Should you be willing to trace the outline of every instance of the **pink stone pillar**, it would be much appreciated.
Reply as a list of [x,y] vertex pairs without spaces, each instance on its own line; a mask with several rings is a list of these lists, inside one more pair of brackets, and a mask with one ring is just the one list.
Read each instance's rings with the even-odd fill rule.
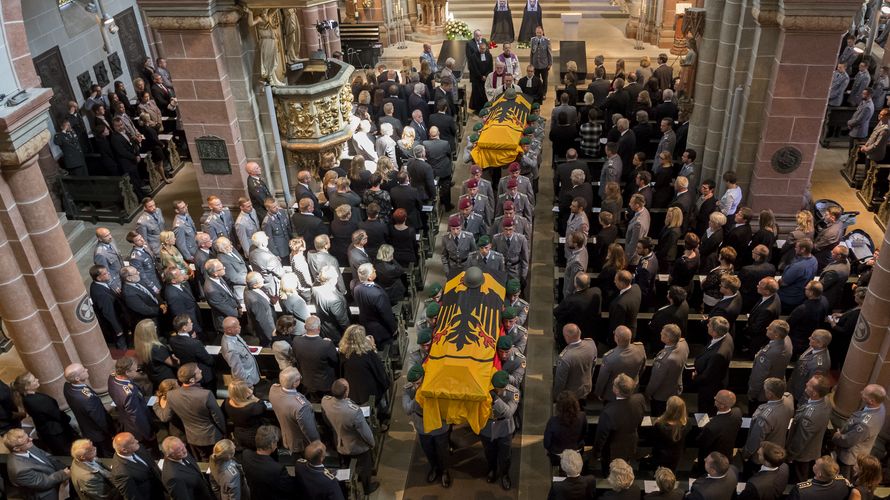
[[[800,208],[803,194],[810,180],[823,119],[827,104],[827,95],[832,72],[836,62],[836,49],[858,5],[855,1],[819,2],[820,10],[810,7],[818,2],[784,2],[784,16],[779,16],[781,29],[774,69],[763,112],[763,131],[755,162],[748,202],[755,211],[769,208],[782,218],[794,215]],[[773,168],[774,155],[780,164],[800,163],[791,173],[782,173]]]
[[[338,32],[331,31],[327,34],[330,51],[329,56],[337,51],[341,51],[341,44]],[[338,10],[336,2],[330,2],[324,5],[325,11],[325,18],[329,20],[338,20]]]
[[[319,5],[299,9],[301,24],[301,32],[303,40],[301,48],[301,57],[308,57],[315,51],[322,49],[318,32],[315,28],[316,24],[319,20],[328,20],[327,14],[323,5]],[[330,19],[337,19],[335,17]]]

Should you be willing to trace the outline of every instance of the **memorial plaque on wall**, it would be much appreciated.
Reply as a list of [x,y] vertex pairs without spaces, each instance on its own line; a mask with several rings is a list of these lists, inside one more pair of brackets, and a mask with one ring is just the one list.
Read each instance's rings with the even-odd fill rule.
[[113,52],[107,58],[108,62],[111,72],[112,78],[116,79],[122,75],[123,71],[120,58],[117,52]]
[[108,72],[104,61],[100,61],[94,65],[93,68],[96,78],[96,83],[104,88],[109,82]]
[[128,66],[131,78],[139,76],[142,60],[146,55],[140,29],[135,16],[134,9],[131,7],[114,16],[115,22],[119,28],[118,35],[124,54],[124,58]]
[[[35,57],[33,61],[36,71],[41,81],[41,86],[53,89],[53,95],[50,101],[51,109],[50,114],[56,129],[60,128],[57,121],[61,116],[67,114],[67,105],[68,101],[76,100],[75,95],[72,89],[65,65],[58,47],[56,46]],[[88,94],[89,87],[87,87],[85,98]],[[89,73],[87,72],[87,78],[89,81]]]
[[202,136],[195,140],[196,147],[203,172],[206,174],[219,175],[227,175],[231,174],[231,167],[229,163],[229,158],[225,140],[215,136]]

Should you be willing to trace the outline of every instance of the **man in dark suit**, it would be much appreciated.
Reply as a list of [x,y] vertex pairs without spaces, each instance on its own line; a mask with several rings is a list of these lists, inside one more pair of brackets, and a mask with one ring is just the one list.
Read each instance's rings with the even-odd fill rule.
[[455,209],[451,199],[451,190],[453,169],[453,165],[451,157],[452,149],[451,145],[445,140],[439,137],[440,132],[437,127],[433,126],[429,128],[429,139],[422,143],[425,149],[427,159],[432,168],[433,174],[438,181],[439,199],[447,213]]
[[131,266],[125,266],[121,271],[121,275],[123,284],[122,289],[122,295],[124,304],[130,313],[134,328],[139,321],[145,319],[151,319],[157,323],[158,318],[166,309],[155,295],[140,283],[140,272]]
[[206,349],[204,342],[193,336],[191,318],[186,315],[178,315],[173,318],[174,333],[168,338],[168,345],[179,360],[180,364],[196,363],[203,373],[201,384],[204,388],[212,390],[216,386],[213,372],[214,358]]
[[593,93],[594,99],[594,106],[601,109],[604,105],[609,92],[610,85],[610,81],[605,79],[606,73],[605,68],[601,66],[597,66],[594,71],[594,80],[588,85],[587,92]]
[[632,162],[634,153],[638,150],[637,146],[637,140],[634,132],[630,128],[630,121],[626,118],[620,118],[616,125],[620,135],[617,144],[617,155],[621,158],[623,170],[622,173],[622,179],[626,181],[630,181],[634,171]]
[[[421,201],[426,202],[435,199],[436,194],[435,177],[432,166],[426,160],[426,149],[422,144],[423,141],[418,137],[415,142],[413,150],[415,157],[407,162],[406,170],[409,176],[411,185],[421,194]],[[425,136],[423,140],[427,140]]]
[[365,247],[366,254],[370,257],[376,257],[379,248],[389,240],[389,224],[379,217],[380,207],[376,202],[370,202],[366,208],[366,220],[359,223],[359,228],[365,232],[367,240]]
[[578,159],[578,153],[575,148],[571,148],[566,151],[566,161],[557,165],[554,175],[554,192],[558,198],[563,187],[567,189],[572,186],[571,179],[571,174],[573,170],[578,169],[582,170],[585,175],[585,181],[589,182],[591,177],[590,171],[587,162]]
[[[138,365],[135,358],[126,356],[116,360],[113,374],[108,377],[108,392],[117,409],[117,418],[120,428],[136,440],[140,438],[144,442],[153,442],[155,438],[152,427],[146,400],[139,388],[132,380],[138,373]],[[116,452],[118,447],[113,442]]]
[[573,323],[579,326],[583,337],[592,338],[597,323],[599,319],[602,298],[601,291],[595,287],[590,287],[590,276],[586,273],[578,273],[575,277],[575,291],[560,302],[554,309],[554,318],[556,322],[556,332],[561,332],[566,324]]
[[739,496],[739,500],[778,500],[782,498],[789,479],[789,467],[785,462],[786,453],[783,447],[769,441],[763,441],[758,449],[756,462],[762,464],[762,468],[747,480],[745,488]]
[[578,136],[578,130],[576,124],[570,122],[568,113],[561,111],[557,114],[556,126],[551,128],[548,136],[552,144],[554,154],[558,157],[563,157],[569,148],[573,147],[575,140]]
[[[591,184],[585,181],[585,176],[583,171],[574,175],[570,175],[571,187],[567,188],[565,185],[561,188],[558,200],[559,211],[558,224],[559,234],[564,234],[567,221],[571,212],[570,208],[573,200],[578,197],[583,198],[588,211],[594,206],[594,192]],[[592,213],[588,212],[588,220],[592,217]]]
[[224,279],[225,272],[225,268],[219,260],[215,259],[211,259],[206,262],[204,267],[206,279],[204,285],[204,296],[211,309],[214,327],[217,333],[222,332],[222,321],[229,316],[236,317],[240,317],[240,301],[235,294],[233,290]]
[[730,362],[734,349],[733,338],[729,335],[730,327],[729,322],[721,316],[708,318],[708,333],[711,338],[711,342],[706,348],[704,352],[695,358],[693,377],[693,385],[696,389],[698,394],[698,404],[699,412],[714,414],[714,398],[720,389],[725,387]]
[[706,476],[698,479],[691,485],[691,489],[686,498],[693,500],[731,500],[736,498],[736,490],[738,483],[738,473],[734,466],[730,466],[728,457],[718,452],[713,452],[705,458],[705,465]]
[[311,242],[314,242],[316,236],[323,234],[328,234],[328,227],[321,218],[315,212],[316,203],[309,197],[307,196],[299,199],[298,204],[299,209],[291,217],[291,227],[294,236],[302,237],[308,247]]
[[684,335],[687,331],[687,322],[689,311],[689,306],[686,300],[687,293],[685,288],[678,286],[671,286],[668,291],[667,295],[669,303],[656,311],[649,323],[649,334],[644,340],[648,352],[654,352],[654,341],[659,338],[662,330],[665,325],[674,324],[678,326]]
[[611,116],[618,113],[622,116],[628,116],[631,107],[630,96],[624,89],[624,79],[618,78],[612,82],[613,90],[606,98],[603,106],[605,111],[605,116]]
[[700,197],[696,200],[695,223],[695,230],[696,234],[702,237],[708,228],[709,218],[712,213],[717,210],[717,203],[718,199],[715,195],[715,181],[708,179],[703,182],[699,188]]
[[547,500],[587,499],[596,497],[596,479],[591,475],[581,475],[583,467],[583,459],[577,451],[571,449],[567,449],[560,454],[560,467],[566,474],[565,479],[557,482],[553,482]]
[[[164,280],[166,284],[164,288],[164,294],[165,300],[168,306],[168,312],[172,318],[183,314],[192,320],[192,330],[200,337],[204,338],[203,333],[204,333],[200,323],[200,314],[198,306],[190,287],[187,282],[187,277],[182,271],[177,268],[169,268],[164,273]],[[210,337],[204,340],[212,340]]]
[[[429,110],[428,99],[426,95],[426,85],[419,82],[412,84],[408,83],[407,88],[411,92],[408,96],[408,110],[412,115],[412,127],[419,123],[427,124],[429,117]],[[422,119],[417,119],[416,111],[419,111]],[[422,131],[415,128],[415,132],[419,133]]]
[[424,221],[421,215],[423,201],[420,191],[410,184],[410,178],[407,172],[402,171],[398,173],[396,177],[399,184],[391,188],[390,193],[391,202],[394,210],[401,209],[405,210],[407,215],[407,225],[417,230],[419,230],[425,227]]
[[249,325],[254,336],[256,336],[263,347],[269,347],[275,330],[275,321],[276,317],[272,300],[267,291],[263,289],[264,280],[260,273],[251,271],[247,276],[248,286],[244,293],[244,303]]
[[312,302],[316,305],[316,314],[320,319],[322,336],[338,344],[343,333],[350,323],[348,306],[344,294],[337,290],[337,279],[338,271],[334,266],[326,265],[319,272],[317,280],[320,284],[311,288]]
[[151,85],[150,92],[159,109],[164,116],[175,116],[177,111],[169,109],[170,104],[175,97],[175,95],[172,88],[168,87],[164,84],[160,75],[154,75]]
[[634,392],[635,386],[634,379],[626,374],[622,373],[616,376],[612,384],[612,391],[616,399],[605,406],[600,416],[594,441],[592,457],[595,461],[599,457],[604,476],[608,475],[609,465],[612,460],[618,458],[630,461],[635,459],[638,437],[638,428],[642,421],[646,408],[645,398],[640,394]]
[[295,485],[293,477],[288,474],[284,465],[278,462],[273,456],[277,451],[281,433],[277,427],[270,425],[263,425],[258,428],[256,434],[256,451],[249,449],[244,449],[241,462],[245,478],[250,490],[252,497],[262,499],[285,498],[293,495]]
[[352,242],[347,250],[347,257],[349,265],[351,269],[352,280],[349,287],[353,289],[358,282],[358,268],[363,264],[371,262],[373,256],[369,254],[365,247],[368,242],[368,238],[367,234],[364,230],[358,229],[352,233]]
[[736,407],[736,395],[729,390],[720,390],[714,398],[714,402],[717,413],[702,427],[696,442],[698,449],[699,466],[703,465],[707,455],[713,452],[717,452],[727,456],[731,456],[735,447],[736,439],[742,424],[742,414],[740,409]]
[[106,266],[95,265],[90,268],[89,273],[93,281],[90,286],[90,297],[94,312],[107,344],[111,345],[118,349],[126,349],[127,343],[123,306],[120,298],[111,288],[109,284],[111,277]]
[[113,443],[115,454],[112,460],[111,480],[125,500],[164,500],[167,496],[167,492],[162,481],[161,472],[147,450],[143,449],[132,433],[122,432],[114,436]]
[[687,144],[689,125],[688,113],[678,112],[678,120],[679,124],[675,132],[676,138],[676,144],[674,154],[675,157],[681,155],[687,148]]
[[781,303],[777,294],[779,285],[772,276],[766,276],[759,281],[756,288],[759,300],[751,307],[745,327],[739,334],[739,341],[742,347],[742,351],[747,351],[754,354],[769,341],[766,336],[766,329],[771,322],[779,318],[781,309]]
[[339,366],[339,358],[336,345],[329,338],[321,337],[321,320],[316,316],[312,315],[307,318],[305,324],[305,335],[294,337],[292,344],[296,367],[305,375],[302,381],[302,391],[311,401],[320,401],[323,395],[330,394],[331,386],[337,377]]
[[642,83],[637,81],[637,73],[632,71],[627,73],[626,78],[626,83],[624,89],[628,94],[630,98],[630,108],[632,109],[637,101],[638,95],[644,88]]
[[309,252],[307,258],[310,275],[314,283],[319,283],[321,270],[327,266],[331,266],[335,274],[334,278],[335,286],[340,293],[345,294],[347,290],[340,270],[339,263],[335,256],[329,253],[330,245],[330,237],[325,234],[316,237],[313,243],[315,251]]
[[139,148],[127,134],[125,124],[119,116],[112,121],[114,132],[110,134],[108,140],[113,154],[120,170],[124,172],[129,178],[132,186],[133,191],[137,194],[137,198],[143,194],[145,190],[145,185],[139,174],[138,168],[139,160],[138,154]]
[[407,124],[410,118],[410,116],[407,110],[407,104],[400,96],[400,90],[398,85],[394,82],[387,87],[386,86],[388,96],[383,100],[384,106],[388,103],[393,105],[393,112],[392,116],[399,120],[401,124]]
[[311,211],[319,217],[321,216],[321,212],[319,208],[320,204],[316,195],[313,191],[311,186],[312,180],[312,175],[310,171],[306,170],[300,170],[297,175],[297,184],[295,188],[295,192],[294,199],[298,202],[304,198],[312,199],[314,210]]
[[658,55],[657,60],[658,65],[653,72],[653,77],[658,81],[659,87],[662,91],[666,89],[671,89],[673,84],[673,67],[667,65],[668,60],[668,56],[665,52]]
[[750,223],[753,215],[751,209],[747,207],[739,207],[734,217],[735,224],[729,232],[725,234],[723,247],[731,247],[736,250],[737,262],[741,265],[747,265],[750,254],[748,250],[753,232]]
[[535,75],[535,69],[533,65],[529,64],[526,69],[526,75],[519,79],[518,84],[524,94],[531,98],[534,103],[542,103],[545,94],[545,90],[543,82],[540,77]]
[[397,139],[401,137],[403,129],[403,123],[400,117],[394,115],[395,111],[395,106],[393,102],[388,102],[384,99],[383,114],[378,119],[378,127],[384,123],[388,123],[392,125],[393,129],[393,138]]
[[[465,47],[465,56],[467,61],[472,61],[479,56],[481,51],[480,48],[482,44],[488,45],[488,41],[482,37],[482,31],[477,29],[473,33],[473,38],[467,41]],[[479,73],[474,74],[472,64],[469,69],[471,77],[476,76],[480,76],[484,78],[486,75]]]
[[677,177],[674,181],[674,186],[676,194],[669,207],[677,207],[681,209],[683,216],[683,222],[681,226],[681,233],[685,235],[685,232],[689,230],[692,226],[692,218],[695,205],[695,200],[692,193],[688,188],[689,180],[685,177]]
[[10,483],[5,496],[10,499],[45,500],[57,500],[59,496],[59,487],[70,478],[70,469],[46,452],[34,446],[31,438],[24,430],[16,428],[6,433],[3,438],[4,444],[9,451],[7,465],[7,476]]
[[359,309],[359,323],[365,327],[367,334],[374,337],[378,349],[382,349],[385,345],[393,341],[398,332],[398,324],[385,290],[374,282],[376,278],[376,272],[373,265],[369,263],[360,266],[358,270],[359,283],[353,291],[356,305]]
[[605,334],[605,338],[611,338],[611,333],[613,333],[618,326],[626,326],[631,330],[632,334],[636,334],[637,318],[642,298],[642,294],[639,285],[632,284],[633,275],[628,271],[622,270],[615,274],[614,283],[619,291],[618,296],[613,299],[609,307],[609,327]]
[[231,239],[221,236],[214,241],[214,248],[216,251],[216,259],[224,266],[225,270],[223,278],[232,289],[236,296],[241,302],[246,284],[246,277],[248,272],[247,261],[234,249]]
[[762,280],[767,277],[771,277],[776,275],[776,269],[774,265],[768,261],[770,254],[770,250],[764,245],[756,245],[751,252],[752,264],[741,267],[738,273],[743,304],[743,311],[750,311],[755,305],[761,301],[761,296],[758,288]]
[[735,322],[741,312],[742,306],[742,299],[738,291],[740,284],[737,276],[727,274],[721,277],[719,289],[722,297],[713,307],[709,313],[709,317],[715,317],[719,316],[723,317],[729,322],[730,328],[730,332],[734,334],[734,328]]
[[649,114],[644,110],[639,110],[634,115],[636,123],[632,129],[635,135],[636,141],[639,147],[638,149],[648,155],[654,153],[654,149],[650,146],[650,142],[654,135],[654,131],[649,121]]
[[258,220],[261,221],[265,218],[266,212],[264,207],[264,203],[267,198],[274,198],[266,183],[261,176],[261,166],[256,162],[251,161],[246,163],[244,168],[248,175],[247,180],[247,189],[249,197],[256,212]]
[[439,138],[445,141],[450,145],[451,151],[456,150],[458,131],[454,115],[448,113],[449,109],[449,102],[443,99],[436,99],[436,108],[437,112],[430,115],[429,120],[431,131],[433,127],[438,128]]
[[216,498],[211,492],[209,485],[197,463],[194,457],[189,456],[187,448],[180,438],[173,436],[169,436],[162,442],[162,449],[164,456],[164,460],[162,472],[162,482],[172,498],[194,500],[212,500]]
[[[415,143],[421,143],[428,139],[428,129],[425,123],[426,121],[426,116],[420,109],[416,109],[411,112],[411,120],[407,126],[413,128],[415,132]],[[426,105],[425,101],[423,105]]]
[[113,454],[111,430],[115,428],[115,424],[106,410],[101,398],[89,385],[89,371],[79,363],[73,363],[65,368],[64,375],[66,381],[63,387],[64,397],[76,419],[82,436],[92,441],[99,451],[100,456],[107,458]]

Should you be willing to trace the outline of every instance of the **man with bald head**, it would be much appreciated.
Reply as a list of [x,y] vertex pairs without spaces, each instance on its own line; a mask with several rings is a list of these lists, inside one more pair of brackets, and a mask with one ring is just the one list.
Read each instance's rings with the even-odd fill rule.
[[[79,497],[86,500],[101,499],[115,499],[120,497],[111,480],[111,470],[104,464],[97,460],[97,447],[88,439],[79,439],[72,443],[71,450],[72,463],[70,468],[72,488],[76,491]],[[108,443],[110,449],[111,438]]]
[[142,448],[134,436],[128,432],[122,432],[115,436],[112,442],[115,452],[112,462],[111,480],[124,500],[162,500],[166,498],[166,490],[162,481],[160,470],[148,451]]
[[268,186],[261,176],[261,166],[256,162],[250,161],[245,164],[244,169],[248,175],[247,180],[247,189],[250,200],[257,213],[258,220],[262,221],[266,215],[266,211],[264,207],[264,201],[268,198],[272,198],[273,196]]
[[164,455],[164,462],[162,472],[162,481],[170,496],[175,499],[204,500],[211,500],[215,498],[205,478],[194,457],[190,456],[187,448],[180,438],[173,436],[168,436],[162,443],[161,447]]
[[571,323],[565,325],[562,329],[562,333],[566,346],[559,355],[554,380],[552,395],[554,402],[562,391],[568,391],[572,393],[582,402],[592,390],[592,375],[597,356],[597,350],[594,340],[587,338],[582,340],[580,328],[575,324]]
[[311,403],[297,390],[302,380],[302,375],[296,367],[287,367],[279,373],[279,383],[273,385],[270,390],[269,399],[281,429],[283,446],[293,453],[302,453],[309,444],[320,439]]
[[862,389],[861,394],[863,405],[862,409],[853,413],[841,429],[835,432],[831,440],[838,458],[840,473],[846,477],[852,477],[850,474],[858,456],[870,453],[884,422],[886,411],[884,404],[886,397],[886,390],[879,384],[869,384]]
[[74,363],[67,366],[64,371],[65,382],[63,388],[64,397],[76,419],[82,435],[93,442],[99,450],[100,456],[106,458],[111,457],[113,452],[111,444],[112,437],[111,432],[115,425],[98,394],[89,386],[89,372],[81,363]]
[[718,452],[728,456],[732,456],[737,436],[742,424],[742,411],[736,407],[736,397],[734,393],[725,389],[719,391],[714,397],[713,404],[717,413],[709,419],[708,423],[703,426],[696,441],[698,448],[699,466],[704,465],[704,459],[710,452]]
[[612,401],[616,398],[612,388],[612,383],[619,374],[628,375],[636,385],[646,362],[646,355],[642,342],[632,342],[633,333],[627,326],[618,326],[614,331],[613,337],[616,347],[605,354],[596,382],[595,395],[603,401]]
[[241,331],[241,326],[238,318],[229,316],[222,321],[222,328],[224,335],[221,341],[221,355],[230,367],[233,380],[242,381],[251,386],[258,384],[260,380],[260,376],[258,366],[246,343],[240,335]]
[[433,171],[434,176],[438,179],[438,189],[440,201],[447,212],[450,212],[454,208],[451,198],[451,188],[453,171],[452,154],[452,147],[449,142],[440,138],[440,132],[438,126],[433,126],[429,128],[429,139],[422,143],[425,148],[427,161],[431,166]]

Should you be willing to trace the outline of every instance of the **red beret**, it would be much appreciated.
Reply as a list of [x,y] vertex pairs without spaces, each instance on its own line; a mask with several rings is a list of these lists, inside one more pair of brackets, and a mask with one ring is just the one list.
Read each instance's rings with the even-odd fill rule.
[[510,211],[514,210],[513,201],[509,200],[506,200],[503,205],[503,209],[506,211]]
[[513,218],[511,217],[504,217],[503,222],[503,227],[506,228],[512,228],[514,224]]
[[469,199],[468,198],[464,198],[459,201],[459,209],[462,210],[470,207],[471,203]]
[[473,178],[475,179],[470,179],[467,183],[467,185],[468,189],[477,188],[478,186],[478,179]]
[[516,172],[520,171],[520,166],[518,162],[514,162],[509,165],[509,171],[512,172]]
[[456,214],[449,217],[449,227],[460,227],[461,225],[461,220],[459,215]]
[[470,169],[470,171],[472,175],[476,175],[482,172],[482,169],[477,165],[472,165]]
[[515,179],[512,178],[507,181],[507,187],[508,189],[512,189],[518,187],[518,181]]

